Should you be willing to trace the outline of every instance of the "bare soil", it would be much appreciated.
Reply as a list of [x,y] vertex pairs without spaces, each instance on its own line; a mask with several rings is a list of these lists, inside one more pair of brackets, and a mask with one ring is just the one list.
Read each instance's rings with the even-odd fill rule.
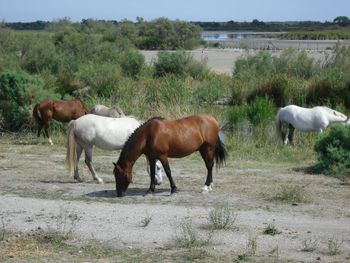
[[[233,71],[235,62],[240,58],[248,56],[246,54],[252,55],[257,54],[260,50],[247,50],[234,48],[216,49],[207,48],[198,49],[189,51],[185,51],[192,55],[195,60],[205,63],[210,70],[220,73],[231,75]],[[307,54],[311,57],[317,62],[320,61],[324,61],[330,56],[331,52],[330,50],[306,50]],[[146,50],[139,50],[145,57],[146,63],[150,64],[155,62],[157,58],[158,51]],[[279,56],[282,51],[280,50],[269,50],[273,56]],[[299,48],[296,45],[295,48]]]
[[[205,195],[200,191],[205,181],[206,169],[199,155],[195,154],[186,158],[171,160],[171,167],[174,179],[180,191],[177,195],[170,195],[169,184],[166,176],[153,196],[143,196],[149,185],[145,159],[141,157],[134,168],[134,180],[124,198],[116,198],[112,162],[117,160],[119,152],[107,152],[96,150],[93,161],[96,170],[106,183],[96,185],[82,160],[80,166],[84,179],[84,183],[77,183],[69,176],[65,166],[65,149],[63,145],[34,144],[18,139],[10,140],[0,137],[0,216],[3,222],[2,228],[15,232],[29,232],[38,229],[56,229],[64,225],[67,231],[72,230],[74,242],[81,243],[97,240],[118,248],[138,248],[149,253],[177,252],[175,237],[179,235],[179,227],[184,218],[190,218],[196,231],[204,238],[212,235],[211,242],[206,249],[218,255],[233,254],[232,258],[246,253],[249,238],[256,238],[257,248],[255,257],[265,262],[270,258],[291,262],[349,262],[350,250],[350,187],[336,179],[317,174],[306,173],[306,163],[298,164],[268,163],[228,159],[226,166],[216,171],[214,175],[214,190]],[[226,201],[234,212],[236,218],[232,230],[211,230],[208,218],[209,213],[214,206]],[[298,185],[304,189],[305,199],[302,203],[284,202],[275,200],[281,185]],[[303,252],[305,240],[316,240],[317,246],[313,252]],[[269,224],[275,226],[280,233],[274,236],[263,234],[264,230]],[[331,255],[329,248],[329,240],[339,244],[339,255]],[[79,219],[73,220],[63,214],[75,215]],[[149,219],[149,224],[145,226],[145,219]]]

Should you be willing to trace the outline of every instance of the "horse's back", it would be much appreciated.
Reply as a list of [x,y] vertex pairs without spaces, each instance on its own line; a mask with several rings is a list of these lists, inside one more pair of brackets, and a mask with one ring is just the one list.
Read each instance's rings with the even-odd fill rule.
[[203,115],[195,115],[176,120],[154,119],[147,125],[149,143],[160,152],[168,152],[169,157],[174,157],[179,158],[188,155],[197,150],[204,144],[215,145],[218,136],[219,126],[215,118],[209,115]]
[[122,147],[126,140],[135,129],[139,126],[139,122],[135,118],[127,117],[117,118],[113,118],[90,114],[78,118],[75,122],[75,133],[78,139],[87,143],[93,144],[100,148],[109,150],[118,149]]

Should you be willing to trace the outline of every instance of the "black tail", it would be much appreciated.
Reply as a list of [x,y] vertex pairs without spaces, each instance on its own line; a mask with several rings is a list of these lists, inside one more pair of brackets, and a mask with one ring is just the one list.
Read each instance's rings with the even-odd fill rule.
[[219,136],[218,136],[217,140],[214,154],[215,158],[216,164],[217,167],[221,167],[225,162],[226,158],[228,155],[227,150],[226,150],[224,145]]

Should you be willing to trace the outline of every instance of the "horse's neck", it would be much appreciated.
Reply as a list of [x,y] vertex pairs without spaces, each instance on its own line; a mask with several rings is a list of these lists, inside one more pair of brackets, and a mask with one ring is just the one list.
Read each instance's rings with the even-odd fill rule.
[[140,134],[135,134],[132,141],[125,144],[128,144],[123,147],[127,146],[127,150],[123,149],[121,155],[120,154],[120,159],[126,167],[131,169],[139,157],[143,154],[143,149],[145,144],[144,140],[146,139]]

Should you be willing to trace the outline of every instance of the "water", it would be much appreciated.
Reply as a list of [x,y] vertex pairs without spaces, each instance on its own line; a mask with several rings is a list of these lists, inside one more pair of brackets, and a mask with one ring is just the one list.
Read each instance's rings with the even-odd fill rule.
[[202,39],[206,41],[216,41],[235,40],[239,40],[256,37],[262,37],[268,35],[272,35],[282,34],[279,32],[265,32],[237,31],[203,31],[202,34]]

